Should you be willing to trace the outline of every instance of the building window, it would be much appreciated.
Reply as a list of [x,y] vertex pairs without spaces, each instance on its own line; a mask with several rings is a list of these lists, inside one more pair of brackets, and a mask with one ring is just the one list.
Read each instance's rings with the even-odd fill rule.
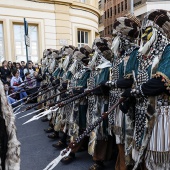
[[[14,27],[14,33],[15,49],[16,61],[26,60],[26,53],[24,35],[24,27],[23,25],[15,24]],[[38,61],[38,26],[28,26],[28,32],[30,39],[30,47],[28,47],[28,52],[29,60],[33,60],[31,61],[36,62]]]
[[85,3],[87,1],[85,0],[79,0],[80,2]]
[[99,17],[99,23],[100,25],[103,21],[103,15]]
[[127,10],[127,0],[125,0],[125,10]]
[[118,4],[118,13],[120,13],[120,4]]
[[117,6],[114,7],[115,14],[115,16],[117,12],[116,7]]
[[112,6],[110,9],[110,17],[112,17]]
[[109,8],[107,11],[107,16],[109,19]]
[[88,45],[88,38],[89,40],[88,36],[89,36],[87,31],[78,31],[78,47],[83,47],[84,45]]
[[0,23],[0,61],[2,62],[4,59],[4,43],[3,30],[3,25],[4,24]]
[[106,20],[106,10],[104,13],[105,18]]
[[123,11],[124,10],[123,3],[122,1],[121,3],[121,11]]
[[110,34],[112,34],[112,23],[110,26]]

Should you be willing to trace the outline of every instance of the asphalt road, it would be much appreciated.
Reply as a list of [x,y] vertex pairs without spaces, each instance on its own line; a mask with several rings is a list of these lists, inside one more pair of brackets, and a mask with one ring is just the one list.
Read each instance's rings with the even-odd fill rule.
[[[41,120],[37,120],[33,122],[23,125],[22,124],[33,116],[35,115],[32,115],[21,119],[17,119],[19,117],[29,112],[27,110],[27,112],[17,115],[16,120],[17,131],[17,135],[19,140],[21,143],[21,170],[43,170],[52,160],[58,156],[60,151],[51,146],[53,145],[52,144],[57,142],[56,140],[52,140],[48,138],[46,132],[45,134],[44,129],[48,127],[48,122],[42,122]],[[91,165],[93,164],[92,157],[86,152],[81,152],[76,154],[76,158],[75,161],[68,165],[64,165],[60,162],[54,169],[55,170],[88,170]],[[114,170],[114,161],[105,163],[105,169],[108,170]]]

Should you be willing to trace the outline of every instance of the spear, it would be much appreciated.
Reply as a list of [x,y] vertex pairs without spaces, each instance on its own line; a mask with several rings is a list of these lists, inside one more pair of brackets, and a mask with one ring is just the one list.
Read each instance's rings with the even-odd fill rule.
[[[59,86],[58,84],[54,86],[53,86],[39,94],[33,97],[32,96],[34,95],[29,96],[28,98],[28,96],[24,99],[26,99],[28,100],[23,103],[26,104],[30,101],[31,101],[36,98],[42,95],[55,88]],[[13,104],[15,104],[14,102]],[[41,89],[41,91],[42,91],[42,90]],[[37,92],[36,91],[36,93],[37,93]],[[22,99],[21,98],[21,100],[22,100]]]
[[66,92],[68,90],[65,90],[60,93],[54,95],[48,98],[43,100],[40,102],[33,105],[29,106],[25,109],[22,111],[15,114],[16,115],[17,115],[31,109],[35,107],[48,101],[49,100],[50,100]]
[[118,102],[111,107],[107,112],[102,113],[101,117],[99,117],[97,121],[95,121],[93,125],[88,126],[84,132],[72,142],[68,145],[68,147],[61,151],[59,156],[52,161],[52,162],[47,165],[45,169],[42,170],[50,170],[54,169],[54,167],[58,165],[58,164],[61,160],[62,159],[67,156],[68,156],[72,149],[74,149],[77,144],[84,139],[84,137],[88,135],[93,130],[104,120],[102,119],[106,119],[110,113],[112,113],[113,110],[116,109],[117,106],[126,100],[126,98],[120,98]]
[[[19,102],[24,101],[27,99],[27,101],[23,103],[18,106],[15,107],[14,109],[15,109],[24,105],[28,103],[28,101],[30,101],[37,97],[42,95],[42,93],[37,96],[36,96],[32,98],[32,96],[33,96],[38,93],[42,91],[43,90],[47,90],[45,89],[49,88],[51,87],[51,89],[50,90],[55,87],[52,87],[51,86],[49,87],[45,87],[44,89],[40,89],[36,92],[31,94],[24,98],[17,101],[11,104],[13,105]],[[58,86],[57,84],[56,86]],[[49,90],[50,89],[48,89],[48,90]],[[44,94],[44,93],[43,92],[43,94]],[[16,112],[16,111],[15,110],[15,112]]]
[[[42,110],[44,110],[48,107],[55,106],[56,104],[69,99],[71,97],[73,97],[77,95],[78,94],[73,94],[75,95],[68,96],[56,102],[48,104],[45,108],[42,108]],[[30,113],[29,113],[21,117],[20,118],[28,116],[36,112],[32,112]],[[40,108],[39,110],[41,110]],[[19,119],[19,118],[18,117],[18,119]]]
[[[15,92],[7,96],[9,96],[9,97],[16,94],[21,92],[23,89],[24,91],[28,84],[28,81],[23,81],[25,82],[21,82],[20,85],[23,84],[22,86],[16,86],[21,88],[19,89]],[[35,80],[33,81],[31,81],[31,83],[37,81]],[[29,89],[28,88],[28,90],[29,90]]]
[[[7,96],[9,96],[9,97],[16,94],[22,92],[20,91],[24,90],[25,87],[22,88],[15,92]],[[42,91],[41,87],[42,87],[44,86],[40,86],[40,91],[41,89]],[[46,85],[50,85],[48,84],[50,83],[46,84]],[[36,94],[38,92],[33,93]],[[36,88],[39,86],[35,87]],[[47,88],[49,87],[44,87]],[[32,93],[31,95],[33,95]],[[27,95],[27,97],[28,97],[28,96]]]
[[45,110],[45,108],[41,108],[43,109],[39,109],[30,113],[27,114],[18,118],[19,119],[26,117],[35,113],[39,112],[40,110],[40,112]]
[[68,97],[68,100],[60,101],[55,104],[57,105],[52,108],[51,109],[51,110],[46,111],[43,113],[42,113],[40,117],[36,116],[35,116],[23,124],[26,124],[35,120],[38,120],[41,116],[42,118],[44,113],[44,117],[45,116],[51,113],[53,108],[54,111],[55,109],[58,110],[58,108],[64,107],[66,105],[74,101],[85,97],[89,95],[94,91],[100,87],[102,86],[100,85],[94,88],[95,89],[88,90],[81,94],[75,95],[77,94]]

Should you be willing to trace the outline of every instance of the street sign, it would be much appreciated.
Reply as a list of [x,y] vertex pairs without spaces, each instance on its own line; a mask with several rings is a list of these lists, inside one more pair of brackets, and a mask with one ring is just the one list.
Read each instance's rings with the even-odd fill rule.
[[30,39],[29,35],[25,35],[25,45],[29,47],[30,47]]
[[68,40],[66,39],[60,39],[59,42],[60,45],[68,45]]

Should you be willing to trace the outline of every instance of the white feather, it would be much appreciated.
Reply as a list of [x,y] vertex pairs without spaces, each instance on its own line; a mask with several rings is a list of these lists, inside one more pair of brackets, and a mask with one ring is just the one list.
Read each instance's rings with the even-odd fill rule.
[[112,44],[112,45],[111,49],[115,56],[119,55],[118,54],[118,50],[120,43],[120,37],[118,36],[116,36],[113,41]]
[[158,56],[156,56],[153,61],[152,67],[151,70],[151,74],[152,76],[152,72],[155,67],[156,67],[159,62],[159,60],[160,60]]

